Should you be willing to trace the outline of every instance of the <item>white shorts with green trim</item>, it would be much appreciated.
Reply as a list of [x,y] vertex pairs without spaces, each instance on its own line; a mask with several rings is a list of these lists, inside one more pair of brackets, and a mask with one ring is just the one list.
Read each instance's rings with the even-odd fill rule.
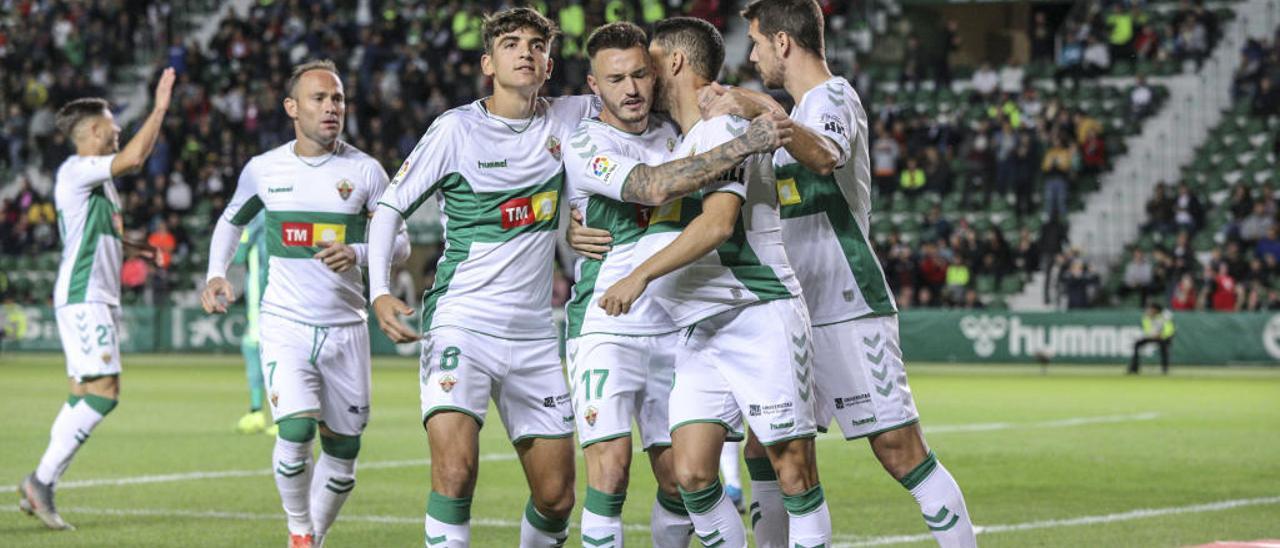
[[120,307],[96,302],[66,304],[56,309],[55,316],[66,360],[67,375],[81,382],[86,379],[120,374],[121,368],[118,339],[121,314]]
[[363,432],[370,418],[371,360],[368,326],[364,323],[324,327],[303,324],[264,312],[260,317],[260,352],[263,374],[272,414],[276,422],[296,416],[313,414],[330,430],[340,435],[355,436]]
[[566,346],[575,413],[580,445],[585,447],[594,443],[631,435],[633,419],[638,427],[643,449],[670,444],[668,409],[679,337],[676,333],[654,336],[634,336],[603,334],[587,334],[567,341]]
[[710,422],[722,424],[728,431],[730,440],[742,438],[743,418],[763,444],[815,435],[812,349],[808,314],[800,297],[759,303],[727,311],[699,322],[685,331],[676,364],[675,382],[670,399],[671,431],[689,423]]
[[510,340],[452,327],[440,327],[431,330],[423,337],[420,364],[420,396],[423,421],[438,412],[454,411],[468,414],[483,426],[491,397],[495,402],[510,439],[513,443],[530,438],[559,438],[573,436],[574,416],[556,339]]
[[916,423],[919,417],[908,382],[900,348],[897,315],[858,319],[813,328],[815,354],[817,409],[817,423],[824,431],[834,418],[847,440],[864,437]]

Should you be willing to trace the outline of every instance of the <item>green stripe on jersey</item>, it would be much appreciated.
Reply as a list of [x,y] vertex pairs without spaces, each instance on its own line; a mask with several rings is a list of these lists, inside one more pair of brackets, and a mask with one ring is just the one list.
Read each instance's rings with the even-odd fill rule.
[[232,218],[230,222],[237,226],[244,226],[254,219],[259,212],[263,209],[264,205],[260,197],[255,194],[247,200]]
[[[776,175],[780,189],[786,185],[788,180],[794,180],[794,194],[780,205],[781,216],[784,220],[819,214],[826,215],[849,265],[853,278],[873,314],[879,315],[896,313],[896,309],[889,295],[888,286],[867,236],[859,226],[833,175],[818,175],[797,163],[777,168]],[[805,265],[801,264],[794,268],[803,269]]]
[[[104,235],[119,238],[113,223],[113,216],[116,212],[116,207],[107,196],[104,186],[98,186],[91,191],[88,201],[88,207],[79,247],[75,256],[68,289],[67,304],[82,303],[85,299],[100,238]],[[66,235],[64,230],[64,240]]]
[[[438,186],[444,198],[443,211],[446,221],[444,227],[445,250],[437,269],[435,284],[423,294],[421,328],[424,333],[431,329],[431,321],[441,298],[447,294],[451,281],[457,270],[469,258],[471,246],[476,243],[505,243],[520,236],[542,232],[554,232],[558,227],[559,199],[563,186],[564,173],[562,168],[550,179],[541,184],[518,188],[502,192],[475,192],[465,178],[459,175],[447,177]],[[539,260],[534,257],[516,257],[512,260]]]
[[[644,234],[651,208],[641,205],[621,202],[596,195],[588,198],[585,214],[586,226],[608,230],[614,238],[613,247],[634,244]],[[580,336],[587,310],[592,299],[596,283],[604,261],[609,259],[606,251],[603,260],[584,259],[578,278],[573,287],[573,296],[567,306],[566,337],[573,338]]]
[[272,211],[268,210],[265,215],[265,233],[268,255],[272,257],[309,259],[323,249],[316,244],[329,238],[339,236],[336,232],[343,232],[337,240],[346,244],[365,243],[368,217],[365,213],[343,213],[296,211]]

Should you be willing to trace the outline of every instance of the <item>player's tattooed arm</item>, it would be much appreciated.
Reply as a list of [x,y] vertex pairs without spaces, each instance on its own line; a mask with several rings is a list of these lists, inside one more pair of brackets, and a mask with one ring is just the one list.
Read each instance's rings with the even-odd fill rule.
[[[728,88],[715,83],[703,88],[699,94],[699,104],[704,120],[728,114],[746,118],[753,118],[766,113],[780,113],[785,116],[785,111],[774,99],[767,94],[738,87]],[[840,152],[838,145],[829,138],[809,127],[802,124],[796,124],[792,138],[785,148],[795,160],[808,169],[822,175],[829,175],[839,166]]]
[[622,196],[624,201],[652,206],[661,205],[696,191],[713,182],[723,173],[736,166],[752,154],[771,151],[787,144],[792,137],[794,125],[788,117],[775,113],[767,113],[753,119],[745,132],[732,140],[704,153],[666,163],[658,166],[638,165],[630,172],[623,185]]

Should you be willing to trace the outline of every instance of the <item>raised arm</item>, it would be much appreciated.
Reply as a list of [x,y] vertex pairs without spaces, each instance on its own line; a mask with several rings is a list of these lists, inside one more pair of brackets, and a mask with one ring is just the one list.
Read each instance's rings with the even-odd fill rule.
[[155,105],[139,130],[123,149],[114,156],[111,165],[111,175],[115,177],[136,171],[141,168],[153,150],[163,124],[164,118],[170,103],[171,94],[175,77],[174,68],[168,68],[163,71],[155,91]]
[[599,305],[610,317],[628,313],[631,306],[641,295],[651,281],[692,263],[723,244],[733,233],[743,201],[737,194],[726,192],[715,192],[704,198],[702,212],[690,222],[673,241],[636,268],[628,275],[606,290],[599,301]]
[[[699,98],[704,120],[726,114],[731,114],[746,118],[754,118],[768,112],[786,115],[784,110],[770,95],[739,87],[727,88],[718,84],[712,84],[702,89]],[[840,147],[829,138],[810,127],[796,123],[790,142],[784,146],[788,153],[806,168],[821,175],[830,175],[841,163]]]
[[713,182],[724,172],[734,167],[753,154],[772,151],[791,142],[795,126],[787,116],[769,112],[753,118],[745,133],[707,152],[655,166],[640,164],[631,170],[622,187],[622,197],[624,201],[652,206],[661,205],[694,192]]

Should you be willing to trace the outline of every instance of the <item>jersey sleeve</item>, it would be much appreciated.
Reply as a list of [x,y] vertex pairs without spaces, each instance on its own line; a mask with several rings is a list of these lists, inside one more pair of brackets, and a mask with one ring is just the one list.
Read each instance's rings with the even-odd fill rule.
[[851,144],[854,140],[857,125],[851,98],[845,91],[845,87],[830,81],[815,92],[808,100],[797,122],[831,140],[837,147],[839,155],[837,166],[843,166],[852,155]]
[[[705,128],[698,128],[697,142],[694,153],[703,153],[728,142],[745,132],[749,123],[741,118],[725,115],[704,122]],[[716,192],[729,192],[737,195],[745,201],[746,195],[744,165],[752,159],[747,160],[724,172],[717,180],[703,189],[703,196]]]
[[77,157],[72,161],[67,163],[65,168],[58,173],[59,179],[58,184],[64,185],[78,189],[88,190],[112,179],[111,166],[115,154],[103,156],[83,156]]
[[369,192],[365,206],[367,211],[371,213],[376,210],[378,203],[385,193],[391,181],[382,167],[376,160],[369,158],[367,162],[367,168],[370,186]]
[[622,202],[622,187],[630,173],[641,161],[625,156],[613,140],[595,133],[589,127],[590,122],[583,122],[578,131],[571,135],[567,152],[564,156],[565,170],[577,193],[584,195],[598,195]]
[[241,172],[234,195],[223,212],[223,218],[235,226],[242,227],[250,222],[263,208],[263,203],[258,193],[258,184],[254,175],[255,169],[255,161],[251,159]]
[[375,205],[386,206],[398,212],[402,218],[406,219],[431,196],[450,175],[456,172],[458,142],[466,137],[456,134],[461,125],[460,114],[447,113],[436,119],[406,159]]

